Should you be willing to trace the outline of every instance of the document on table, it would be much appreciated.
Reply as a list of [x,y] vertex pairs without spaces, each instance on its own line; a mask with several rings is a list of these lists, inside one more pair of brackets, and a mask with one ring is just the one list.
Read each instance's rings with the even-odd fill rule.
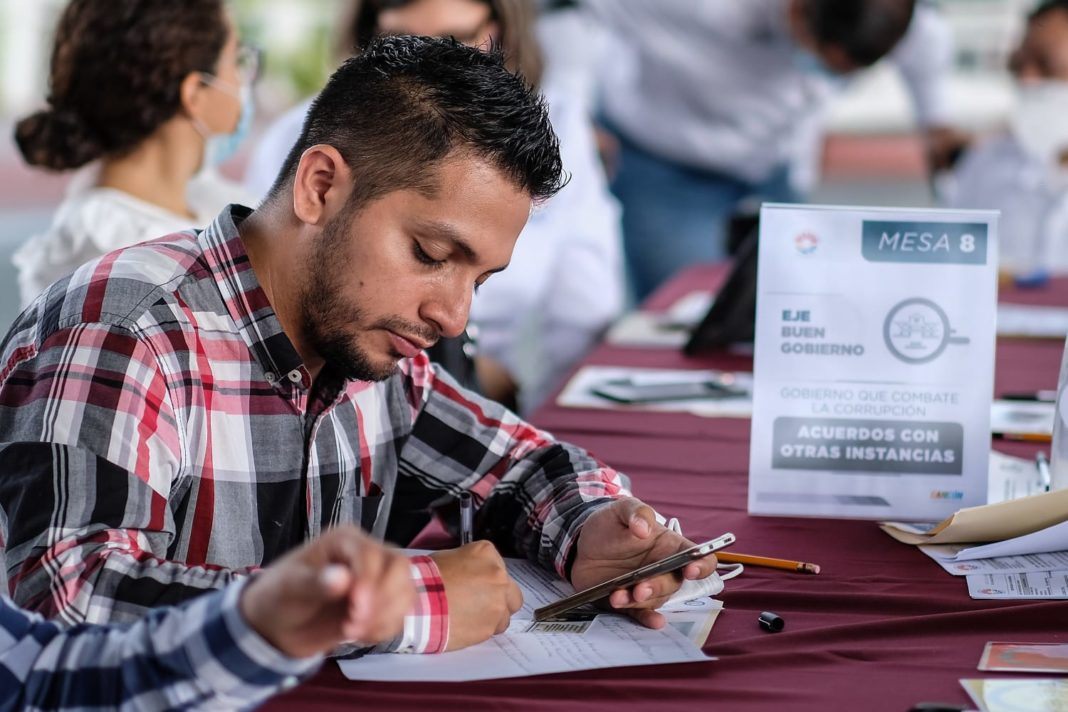
[[991,422],[990,429],[993,434],[1028,437],[1028,436],[1043,437],[1052,435],[1055,411],[1055,404],[1048,402],[1037,402],[1006,400],[994,400],[991,406]]
[[1065,701],[1068,697],[1068,678],[1047,678],[1031,677],[1011,679],[961,679],[960,683],[970,696],[980,712],[1065,712]]
[[338,661],[342,672],[349,679],[399,682],[434,681],[458,682],[528,676],[598,668],[708,661],[714,659],[705,655],[690,636],[698,636],[710,626],[722,605],[708,598],[672,606],[670,611],[663,609],[670,623],[661,630],[647,629],[623,615],[600,614],[587,621],[533,623],[533,610],[572,593],[571,585],[527,561],[507,559],[508,570],[523,592],[523,608],[514,615],[507,631],[482,643],[462,650],[434,655],[371,655],[355,660]]
[[928,545],[919,548],[949,573],[957,576],[987,574],[997,574],[1043,572],[1068,568],[1068,550],[1033,554],[1010,555],[986,558],[956,560],[953,552],[961,549],[960,545]]
[[[934,559],[960,562],[989,559],[1000,557],[1014,557],[1028,555],[1048,554],[1052,556],[1058,553],[1068,556],[1068,521],[1026,535],[979,546],[954,545],[934,545],[920,546]],[[1061,563],[1068,563],[1068,557]]]
[[1045,492],[1044,484],[1041,479],[1034,459],[1025,459],[1009,455],[992,450],[990,454],[988,482],[988,504],[1012,500]]
[[997,336],[1064,339],[1068,332],[1068,309],[1060,307],[1008,304],[1000,304],[997,309]]
[[983,574],[966,576],[970,596],[975,599],[1024,600],[1055,600],[1068,599],[1068,569],[1057,571],[1046,571],[1002,574]]
[[1023,536],[1068,520],[1068,488],[991,504],[961,509],[932,528],[921,531],[914,525],[898,522],[883,522],[879,526],[892,537],[906,544],[931,544],[976,543],[998,541]]
[[[703,375],[713,378],[718,374],[708,371],[683,370],[605,366],[585,366],[575,374],[558,397],[557,404],[567,407],[654,411],[687,412],[708,417],[750,417],[752,412],[752,396],[735,397],[695,398],[663,401],[652,403],[630,404],[620,403],[593,393],[591,388],[608,381],[626,379],[650,383],[669,383],[680,380],[690,381]],[[752,387],[752,374],[735,372],[733,385],[751,395]]]
[[635,311],[624,315],[610,328],[605,338],[608,343],[619,346],[629,346],[645,348],[656,347],[679,349],[687,342],[693,329],[701,320],[710,307],[714,299],[714,295],[706,291],[696,291],[683,296],[663,312],[653,312]]

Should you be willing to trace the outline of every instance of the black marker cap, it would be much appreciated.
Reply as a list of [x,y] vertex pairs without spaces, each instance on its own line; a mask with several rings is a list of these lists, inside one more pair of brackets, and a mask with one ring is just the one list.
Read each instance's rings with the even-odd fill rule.
[[773,612],[765,611],[760,614],[758,621],[761,628],[768,632],[779,632],[783,630],[786,622],[779,616]]

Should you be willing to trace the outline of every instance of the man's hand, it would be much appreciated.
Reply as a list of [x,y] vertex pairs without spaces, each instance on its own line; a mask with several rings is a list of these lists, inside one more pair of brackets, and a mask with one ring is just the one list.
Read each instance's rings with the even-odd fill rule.
[[[624,498],[615,501],[593,513],[582,526],[577,543],[577,551],[571,574],[571,581],[576,590],[581,590],[693,546],[693,542],[657,523],[652,509],[635,498]],[[680,572],[664,574],[636,584],[630,589],[619,589],[609,596],[608,603],[611,608],[624,609],[645,626],[659,629],[666,623],[662,614],[655,611],[680,587],[683,579],[698,579],[706,577],[715,571],[716,559],[713,554],[685,566]]]
[[456,650],[476,644],[506,630],[512,614],[519,610],[523,601],[521,590],[508,574],[503,560],[493,545],[486,541],[477,541],[459,548],[432,554],[444,583],[449,613],[449,632],[446,650]]
[[415,594],[408,559],[396,550],[384,546],[366,536],[356,526],[346,525],[331,530],[271,565],[249,583],[241,597],[240,610],[250,626],[280,651],[292,657],[304,657],[329,651],[345,640],[369,644],[390,640],[402,630],[405,616],[414,604]]

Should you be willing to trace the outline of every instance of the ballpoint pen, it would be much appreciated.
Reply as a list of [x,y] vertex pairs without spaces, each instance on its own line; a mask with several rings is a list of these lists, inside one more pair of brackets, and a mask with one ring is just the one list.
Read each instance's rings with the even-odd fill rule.
[[459,494],[460,514],[460,544],[465,545],[473,541],[473,529],[474,499],[471,493],[466,491]]
[[1035,457],[1036,467],[1038,471],[1040,484],[1045,491],[1050,491],[1051,485],[1051,476],[1048,459],[1046,455],[1043,451],[1039,451]]

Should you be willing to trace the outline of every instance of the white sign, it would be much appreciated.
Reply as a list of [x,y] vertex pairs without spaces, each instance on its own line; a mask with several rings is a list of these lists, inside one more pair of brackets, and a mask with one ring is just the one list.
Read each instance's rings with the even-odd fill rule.
[[939,520],[964,507],[986,503],[995,335],[997,212],[765,205],[761,211],[754,372],[755,378],[748,505],[750,513],[895,519]]

